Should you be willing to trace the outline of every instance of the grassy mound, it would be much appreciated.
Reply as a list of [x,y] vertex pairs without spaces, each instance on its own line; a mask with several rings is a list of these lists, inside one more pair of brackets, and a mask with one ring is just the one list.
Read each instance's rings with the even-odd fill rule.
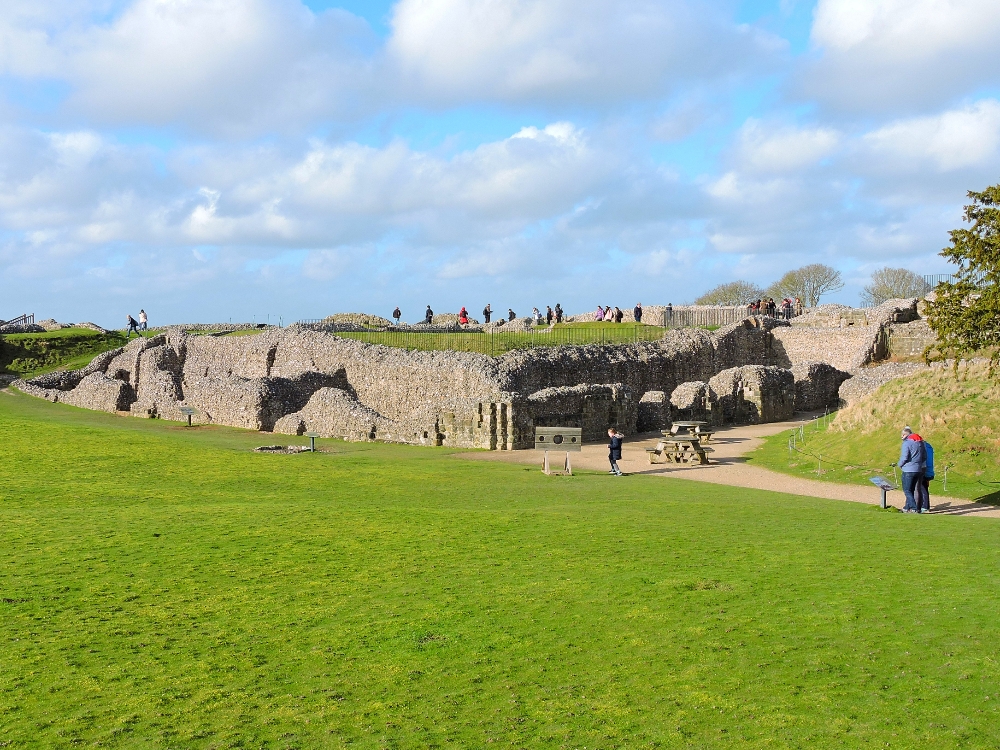
[[866,398],[839,412],[835,417],[804,428],[804,442],[797,439],[795,452],[788,451],[789,432],[770,437],[765,446],[749,456],[752,462],[786,473],[847,483],[867,483],[868,477],[878,474],[893,478],[892,466],[899,459],[901,427],[909,425],[934,446],[937,479],[931,491],[943,492],[945,466],[948,472],[947,495],[997,502],[1000,486],[1000,386],[988,376],[984,365],[962,366],[958,379],[949,369],[934,369],[888,383]]
[[0,391],[0,512],[0,746],[21,748],[74,746],[220,748],[425,747],[994,747],[1000,709],[996,593],[1000,580],[1000,550],[992,520],[887,514],[868,506],[649,477],[614,478],[599,473],[557,479],[517,465],[458,460],[442,449],[319,441],[326,453],[266,456],[249,450],[274,438],[227,428],[195,427],[95,413]]
[[44,333],[8,334],[0,336],[0,373],[16,374],[22,377],[31,377],[56,369],[78,369],[88,364],[96,355],[126,345],[125,336],[117,331],[104,333],[84,328],[68,328]]

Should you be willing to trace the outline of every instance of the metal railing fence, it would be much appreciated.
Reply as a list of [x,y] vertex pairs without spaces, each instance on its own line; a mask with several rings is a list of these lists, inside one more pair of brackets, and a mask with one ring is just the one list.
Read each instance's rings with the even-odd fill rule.
[[17,318],[7,321],[0,320],[0,325],[19,325],[17,326],[33,325],[35,321],[35,317],[34,314],[25,314]]

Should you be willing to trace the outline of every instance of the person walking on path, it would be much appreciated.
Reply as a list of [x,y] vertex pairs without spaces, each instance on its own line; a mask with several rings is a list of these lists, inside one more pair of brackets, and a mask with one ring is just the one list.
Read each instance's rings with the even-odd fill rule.
[[914,513],[918,511],[915,495],[916,486],[922,479],[925,456],[923,441],[917,435],[915,439],[911,439],[913,433],[910,427],[904,427],[901,434],[902,446],[898,465],[902,473],[902,488],[906,499],[904,505],[903,512]]
[[624,436],[617,432],[616,428],[609,428],[608,432],[609,440],[609,459],[611,468],[609,473],[619,476],[623,475],[616,462],[622,459],[622,445]]
[[[926,439],[922,440],[925,458],[923,472],[920,482],[918,484],[916,493],[917,509],[919,513],[929,513],[931,509],[929,494],[929,481],[933,479],[935,475],[934,464],[934,451],[932,446]],[[921,438],[917,435],[912,435],[910,439]]]
[[489,324],[491,319],[492,311],[491,306],[488,302],[483,311],[484,323]]
[[604,320],[605,314],[604,308],[599,305],[595,314],[594,321],[600,322]]
[[546,322],[548,326],[552,325],[554,314],[554,312],[551,306],[547,306],[546,317]]
[[427,305],[424,322],[429,325],[432,324],[434,314],[430,306],[431,305]]
[[634,321],[641,324],[643,309],[640,301],[635,306],[633,311],[634,317]]
[[563,315],[563,311],[561,307],[561,304],[557,302],[554,311],[555,315],[555,319],[557,324],[562,322]]
[[623,312],[616,306],[613,314],[615,323],[621,323],[623,318]]
[[129,314],[127,318],[128,325],[127,340],[129,339],[132,332],[134,331],[137,336],[141,336],[138,325],[139,325],[137,321]]
[[398,326],[400,321],[401,315],[400,307],[396,306],[392,314],[392,316]]
[[146,313],[143,309],[140,309],[139,317],[139,321],[138,321],[142,331],[147,331],[148,317]]

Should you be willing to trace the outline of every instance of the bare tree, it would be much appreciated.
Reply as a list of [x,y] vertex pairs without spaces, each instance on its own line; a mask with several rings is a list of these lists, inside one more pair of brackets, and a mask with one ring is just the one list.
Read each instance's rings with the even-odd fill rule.
[[833,268],[822,264],[811,264],[796,270],[788,272],[764,291],[767,296],[779,299],[787,297],[801,299],[804,305],[811,307],[817,306],[822,295],[831,292],[839,291],[844,285],[840,272]]
[[745,305],[761,297],[764,292],[761,288],[750,282],[739,280],[720,285],[708,291],[696,299],[695,304],[704,305]]
[[922,297],[931,290],[922,277],[907,269],[884,267],[873,273],[869,284],[864,287],[861,293],[861,299],[864,304],[878,305],[891,299]]

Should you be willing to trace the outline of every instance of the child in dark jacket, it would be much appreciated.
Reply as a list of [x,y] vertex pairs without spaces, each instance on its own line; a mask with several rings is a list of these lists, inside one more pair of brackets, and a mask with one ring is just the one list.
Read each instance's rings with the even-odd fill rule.
[[611,469],[609,472],[617,476],[623,476],[616,462],[622,458],[622,445],[624,436],[617,432],[615,428],[608,429],[609,441],[609,458]]

